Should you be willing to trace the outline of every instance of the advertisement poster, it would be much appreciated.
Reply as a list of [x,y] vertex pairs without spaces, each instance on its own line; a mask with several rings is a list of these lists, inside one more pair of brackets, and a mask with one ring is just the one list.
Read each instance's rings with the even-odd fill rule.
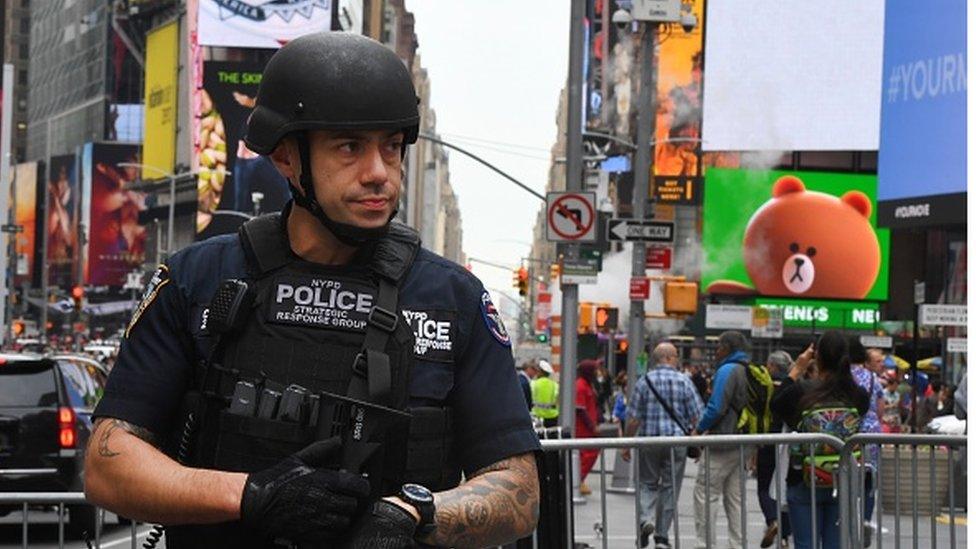
[[878,90],[881,98],[880,146],[878,159],[879,195],[879,220],[884,227],[914,227],[953,223],[966,224],[967,158],[967,35],[965,2],[942,2],[937,10],[924,3],[896,2],[889,0],[886,4],[884,24],[883,90]]
[[[692,11],[697,18],[699,24],[689,33],[677,28],[660,36],[657,63],[657,108],[654,155],[654,174],[658,176],[675,176],[698,177],[703,175],[703,168],[709,166],[738,167],[738,155],[734,153],[708,153],[700,157],[701,144],[703,76],[704,65],[703,40],[705,20],[702,0],[694,0]],[[700,160],[704,163],[703,167],[698,166]]]
[[48,281],[51,286],[70,287],[74,282],[77,265],[78,247],[78,229],[77,208],[80,198],[76,166],[76,157],[72,155],[52,156],[47,185],[48,201],[45,227],[48,237],[46,259],[48,263]]
[[253,214],[279,211],[290,198],[287,181],[279,173],[270,160],[248,149],[243,142],[246,121],[252,109],[261,78],[263,62],[204,62],[203,88],[199,92],[199,143],[197,236],[202,239],[219,234],[235,232],[240,225]]
[[704,189],[702,289],[710,294],[884,301],[888,296],[889,229],[877,229],[876,214],[877,177],[872,175],[808,172],[767,171],[711,168]]
[[15,224],[20,227],[21,231],[15,234],[15,252],[16,256],[15,273],[15,286],[20,287],[33,283],[35,252],[36,247],[39,243],[37,239],[37,218],[38,172],[39,166],[37,162],[19,163],[14,168],[13,199],[16,203],[15,212]]
[[250,48],[278,48],[289,41],[308,33],[331,30],[332,16],[332,0],[199,0],[199,45]]
[[146,209],[144,193],[126,190],[126,186],[139,179],[139,170],[134,167],[119,166],[120,163],[140,163],[139,145],[88,143],[83,149],[82,168],[86,193],[84,222],[88,233],[87,257],[85,262],[84,281],[89,285],[123,286],[127,273],[143,264],[146,252],[146,228],[139,224],[139,213]]
[[177,87],[179,26],[175,21],[151,31],[147,37],[145,83],[145,115],[143,153],[145,168],[142,175],[143,179],[156,179],[173,170],[175,161],[175,147],[177,115]]

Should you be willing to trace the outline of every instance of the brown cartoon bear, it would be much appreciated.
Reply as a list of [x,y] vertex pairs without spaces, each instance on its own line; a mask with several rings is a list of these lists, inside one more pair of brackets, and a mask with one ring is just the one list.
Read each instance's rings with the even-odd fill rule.
[[861,191],[849,191],[839,198],[828,194],[806,190],[802,181],[795,176],[783,176],[773,184],[772,197],[754,213],[747,226],[743,240],[744,262],[754,288],[737,281],[720,280],[710,283],[706,291],[712,294],[760,295],[797,297],[855,299],[863,299],[873,286],[880,270],[881,254],[878,239],[869,222],[872,205],[869,198]]

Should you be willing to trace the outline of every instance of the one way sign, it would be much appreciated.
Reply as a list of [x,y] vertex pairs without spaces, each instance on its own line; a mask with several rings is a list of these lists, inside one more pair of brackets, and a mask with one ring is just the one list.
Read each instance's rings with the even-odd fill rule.
[[607,225],[607,239],[611,241],[630,241],[671,243],[674,239],[674,223],[670,222],[640,221],[631,219],[609,219]]

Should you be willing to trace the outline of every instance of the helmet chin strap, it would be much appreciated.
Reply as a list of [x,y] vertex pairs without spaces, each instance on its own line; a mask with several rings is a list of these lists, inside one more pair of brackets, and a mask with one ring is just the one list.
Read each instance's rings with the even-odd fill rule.
[[310,149],[307,134],[303,132],[296,132],[295,136],[298,143],[301,162],[301,169],[300,184],[304,192],[304,196],[297,192],[294,188],[290,187],[295,203],[308,211],[328,230],[340,241],[349,246],[358,248],[378,240],[387,234],[390,222],[395,216],[398,210],[394,209],[386,223],[382,227],[370,228],[362,228],[357,226],[336,221],[329,217],[325,211],[317,201],[313,184],[310,157]]

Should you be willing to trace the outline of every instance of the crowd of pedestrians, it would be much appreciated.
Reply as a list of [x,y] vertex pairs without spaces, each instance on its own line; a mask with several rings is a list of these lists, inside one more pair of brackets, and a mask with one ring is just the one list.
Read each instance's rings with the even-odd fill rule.
[[[794,358],[784,350],[772,351],[763,365],[754,364],[749,339],[737,330],[720,334],[711,369],[694,363],[682,368],[679,350],[670,342],[661,342],[651,349],[647,370],[634,384],[632,394],[624,371],[613,377],[598,360],[582,360],[577,367],[575,437],[599,436],[601,422],[616,423],[619,435],[644,437],[703,436],[744,433],[819,432],[845,439],[857,433],[897,433],[910,431],[913,392],[917,397],[918,425],[924,426],[938,416],[952,414],[957,403],[952,386],[929,380],[922,374],[915,378],[886,367],[884,351],[864,348],[857,336],[848,338],[836,331],[827,331]],[[708,460],[700,461],[700,449],[693,445],[643,448],[637,456],[640,527],[638,533],[640,547],[669,548],[687,459],[694,458],[698,463],[693,495],[696,548],[716,547],[716,525],[720,505],[725,514],[729,548],[743,548],[741,482],[744,472],[739,447],[711,447]],[[839,506],[832,476],[839,458],[828,448],[819,448],[813,457],[784,446],[760,446],[745,461],[757,479],[757,498],[766,526],[759,547],[834,548],[840,545]],[[549,362],[539,361],[526,364],[527,401],[534,415],[549,427],[558,421],[558,391]],[[880,448],[874,445],[862,448],[864,468],[864,546],[870,546]],[[595,450],[580,451],[580,494],[590,493],[585,481],[599,453]],[[623,449],[621,458],[630,462],[631,452]]]

